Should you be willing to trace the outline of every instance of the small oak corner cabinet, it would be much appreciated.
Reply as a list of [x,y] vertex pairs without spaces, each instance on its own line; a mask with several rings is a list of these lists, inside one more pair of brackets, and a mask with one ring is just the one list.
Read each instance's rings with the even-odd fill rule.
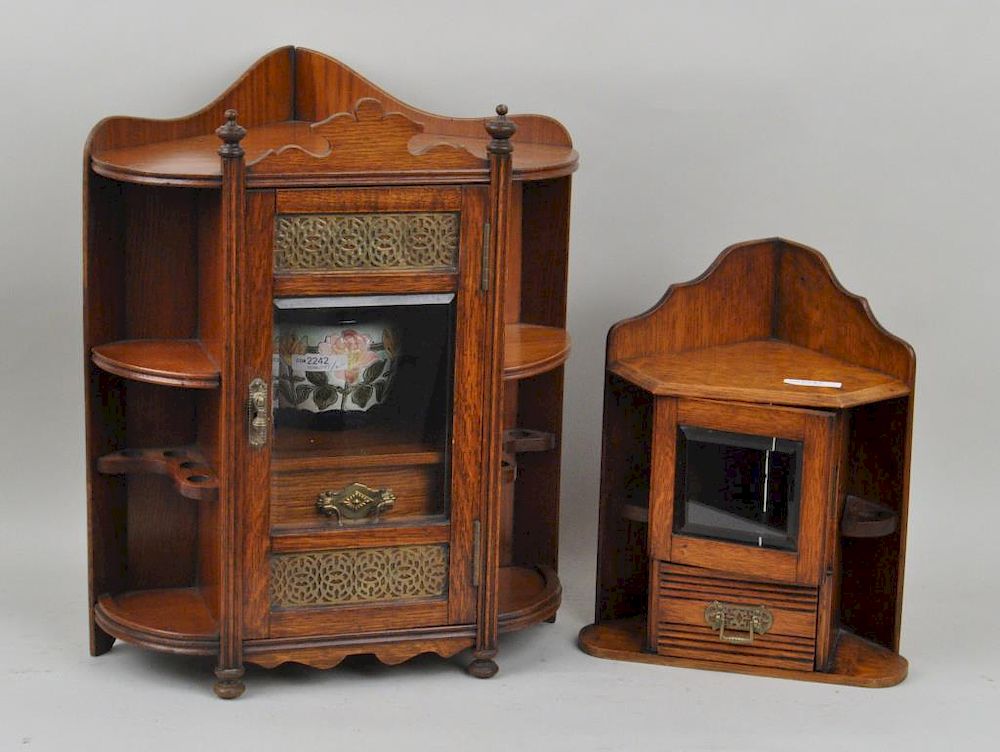
[[903,681],[908,663],[898,654],[906,526],[915,360],[912,348],[876,323],[865,300],[845,291],[820,253],[790,241],[775,239],[729,247],[700,279],[671,287],[654,309],[614,326],[608,335],[596,621],[579,634],[582,650],[601,657],[876,687]]
[[554,618],[562,592],[556,573],[563,368],[570,347],[565,327],[570,178],[578,163],[568,132],[557,121],[538,115],[465,119],[435,116],[401,103],[334,59],[289,46],[264,56],[209,107],[179,120],[110,117],[93,128],[84,160],[84,262],[89,565],[92,654],[103,654],[117,639],[165,652],[217,656],[215,693],[227,699],[242,694],[245,662],[270,667],[289,661],[330,668],[350,654],[369,653],[390,664],[430,651],[444,657],[472,648],[471,675],[493,676],[499,633]]

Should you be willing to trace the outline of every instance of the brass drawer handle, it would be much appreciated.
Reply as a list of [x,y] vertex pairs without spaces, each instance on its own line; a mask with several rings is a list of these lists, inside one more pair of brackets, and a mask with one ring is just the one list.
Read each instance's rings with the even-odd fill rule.
[[[762,635],[769,631],[773,624],[773,614],[763,605],[753,606],[712,601],[705,609],[705,621],[713,630],[717,630],[721,641],[737,644],[753,644],[755,634]],[[747,634],[726,634],[727,629],[733,631],[744,632]]]
[[355,482],[340,489],[323,491],[317,496],[316,507],[319,512],[330,517],[335,516],[341,525],[362,524],[369,521],[378,521],[379,515],[393,507],[396,497],[391,489],[374,489],[364,484]]

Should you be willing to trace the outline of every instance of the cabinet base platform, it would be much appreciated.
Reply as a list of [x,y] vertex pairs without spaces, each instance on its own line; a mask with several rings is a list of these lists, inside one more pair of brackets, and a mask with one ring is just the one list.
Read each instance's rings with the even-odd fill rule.
[[644,651],[643,638],[645,631],[645,621],[637,617],[592,624],[582,629],[578,639],[579,647],[589,655],[602,658],[689,668],[696,668],[817,682],[873,688],[889,687],[901,683],[907,677],[908,663],[905,658],[876,644],[845,631],[840,631],[831,672],[798,671],[735,665],[667,657]]

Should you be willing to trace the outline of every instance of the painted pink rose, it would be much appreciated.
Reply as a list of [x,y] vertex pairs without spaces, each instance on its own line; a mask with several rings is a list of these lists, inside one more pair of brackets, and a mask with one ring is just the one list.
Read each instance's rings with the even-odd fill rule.
[[335,378],[342,380],[346,386],[354,384],[358,379],[363,369],[380,359],[370,348],[372,341],[370,337],[357,331],[348,329],[343,331],[341,335],[336,337],[327,337],[318,346],[319,353],[335,356],[338,360],[338,365],[343,364],[343,367],[334,369],[333,373]]

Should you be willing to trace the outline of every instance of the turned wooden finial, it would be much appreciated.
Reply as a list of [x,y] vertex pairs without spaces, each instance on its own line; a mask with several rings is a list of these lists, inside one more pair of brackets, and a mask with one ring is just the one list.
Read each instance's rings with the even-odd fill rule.
[[237,112],[234,108],[225,111],[226,122],[215,131],[217,136],[223,141],[217,152],[224,158],[235,158],[242,157],[245,152],[239,142],[246,136],[247,130],[237,123]]
[[486,121],[485,128],[492,138],[487,147],[488,152],[500,155],[509,155],[513,150],[513,145],[510,140],[517,129],[516,123],[507,118],[508,107],[500,103],[496,108],[497,117]]

